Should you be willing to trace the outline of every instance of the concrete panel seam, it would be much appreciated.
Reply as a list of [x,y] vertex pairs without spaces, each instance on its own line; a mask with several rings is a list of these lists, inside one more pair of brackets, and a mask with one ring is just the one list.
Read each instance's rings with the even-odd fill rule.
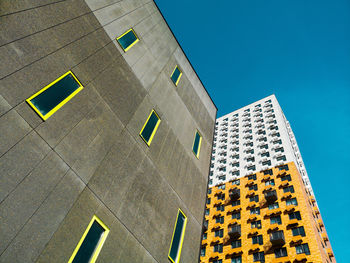
[[31,219],[43,204],[47,199],[50,195],[55,189],[57,186],[63,179],[67,174],[69,172],[69,168],[64,175],[51,190],[52,191],[48,192],[46,196],[41,203],[35,210],[32,214],[26,221],[23,225],[17,232],[14,236],[6,246],[6,248],[0,253],[0,257],[7,249],[11,244],[13,240],[14,240],[24,227]]
[[35,9],[46,6],[62,2],[67,1],[65,0],[57,0],[57,1],[52,3],[40,5],[25,9],[18,11],[16,11],[14,12],[1,15],[0,14],[0,18],[2,17],[11,15],[19,13],[26,11],[32,10]]

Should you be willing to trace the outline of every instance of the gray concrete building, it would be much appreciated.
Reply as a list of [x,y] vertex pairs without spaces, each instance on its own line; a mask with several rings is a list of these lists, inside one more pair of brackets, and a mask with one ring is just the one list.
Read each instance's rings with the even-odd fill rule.
[[[198,262],[201,230],[204,210],[213,135],[217,109],[153,1],[139,0],[1,0],[0,6],[0,262],[121,262],[170,262],[168,255],[177,232],[173,230],[180,215],[185,215],[185,227],[181,233],[182,251],[174,251],[176,263],[181,252],[181,262]],[[87,248],[84,240],[91,238],[92,229],[101,232],[89,259],[79,261],[78,254]],[[46,99],[56,93],[64,97],[55,104]],[[68,81],[78,89],[68,94]],[[156,126],[150,125],[152,117],[156,122]]]

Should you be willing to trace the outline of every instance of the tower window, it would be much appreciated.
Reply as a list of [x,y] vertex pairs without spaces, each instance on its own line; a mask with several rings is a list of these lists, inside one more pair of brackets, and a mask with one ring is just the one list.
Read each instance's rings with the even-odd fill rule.
[[196,132],[193,145],[193,152],[198,159],[199,157],[200,149],[201,145],[202,137],[198,131],[196,131]]
[[183,212],[179,209],[176,221],[174,230],[170,247],[168,257],[173,263],[178,263],[180,260],[182,245],[184,237],[187,220],[187,218]]
[[141,138],[145,141],[148,146],[150,145],[156,132],[161,121],[157,113],[153,110],[152,110],[142,129],[140,133]]
[[26,100],[27,102],[43,120],[47,119],[71,99],[79,92],[83,89],[83,86],[75,76],[72,71],[69,71],[54,81]]
[[87,262],[94,263],[96,260],[109,233],[109,230],[100,219],[95,216],[94,215],[80,240],[68,262],[69,263],[74,263]]
[[117,40],[119,44],[124,51],[125,52],[127,51],[134,45],[139,41],[139,39],[133,29],[132,28],[130,29],[117,38]]
[[182,75],[182,72],[177,65],[176,66],[173,71],[171,75],[171,79],[176,86],[178,85],[178,81],[179,82]]

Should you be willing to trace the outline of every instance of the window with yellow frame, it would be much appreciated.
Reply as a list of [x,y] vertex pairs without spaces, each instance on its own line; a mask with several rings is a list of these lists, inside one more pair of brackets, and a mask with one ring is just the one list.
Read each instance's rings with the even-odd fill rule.
[[140,137],[145,141],[148,146],[150,146],[156,132],[161,121],[161,120],[158,115],[155,111],[153,108],[145,123],[141,131],[140,132]]
[[186,216],[180,208],[178,212],[176,221],[172,237],[172,239],[168,255],[168,258],[174,263],[178,263],[180,260],[181,252],[184,238],[187,221],[187,217]]
[[193,152],[198,159],[199,159],[200,148],[201,148],[202,137],[198,130],[197,130],[195,134],[192,150],[193,150]]
[[68,72],[61,76],[26,100],[26,101],[43,120],[46,120],[52,115],[60,108],[75,96],[79,92],[83,89],[82,85],[73,73],[72,71],[68,71]]
[[109,233],[109,229],[98,217],[94,215],[83,235],[76,247],[74,251],[68,262],[69,263],[81,263],[83,262],[94,263],[96,260]]
[[182,75],[182,72],[178,66],[179,65],[176,65],[171,75],[171,79],[176,86],[177,86],[179,82]]
[[121,36],[117,37],[117,41],[123,50],[126,52],[139,41],[139,39],[137,35],[133,29],[131,28],[124,33]]

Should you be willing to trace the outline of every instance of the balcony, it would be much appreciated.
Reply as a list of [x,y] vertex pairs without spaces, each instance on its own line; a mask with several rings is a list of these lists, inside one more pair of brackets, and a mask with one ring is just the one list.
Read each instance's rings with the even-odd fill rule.
[[237,238],[241,236],[241,226],[239,225],[235,225],[230,227],[229,226],[229,230],[228,233],[231,238]]
[[277,194],[275,190],[271,191],[265,192],[265,199],[268,201],[266,202],[271,202],[271,203],[277,200]]
[[327,248],[327,253],[329,257],[334,257],[334,256],[333,252],[331,248]]
[[229,194],[229,196],[232,201],[236,200],[240,198],[240,189],[230,189]]
[[270,241],[273,246],[281,246],[285,244],[285,240],[284,236],[283,231],[278,231],[270,233]]
[[323,227],[324,225],[323,221],[321,220],[323,219],[318,219],[318,223],[319,227]]
[[324,241],[328,241],[328,237],[326,233],[322,233],[322,237]]

